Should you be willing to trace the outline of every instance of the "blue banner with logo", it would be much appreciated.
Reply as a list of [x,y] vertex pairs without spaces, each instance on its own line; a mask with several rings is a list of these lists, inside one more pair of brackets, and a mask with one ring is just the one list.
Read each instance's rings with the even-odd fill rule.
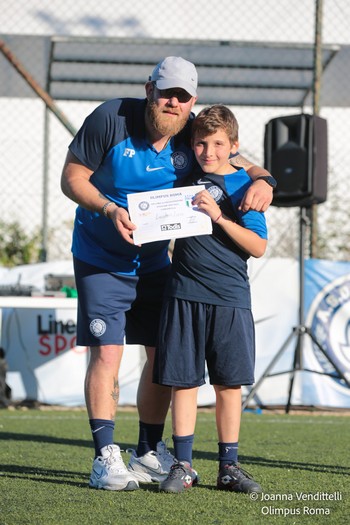
[[313,337],[305,337],[303,350],[303,368],[316,372],[303,372],[302,389],[302,396],[303,404],[308,405],[350,408],[350,388],[341,378],[345,377],[350,383],[350,262],[335,262],[322,260],[310,259],[305,261],[305,326],[310,329]]

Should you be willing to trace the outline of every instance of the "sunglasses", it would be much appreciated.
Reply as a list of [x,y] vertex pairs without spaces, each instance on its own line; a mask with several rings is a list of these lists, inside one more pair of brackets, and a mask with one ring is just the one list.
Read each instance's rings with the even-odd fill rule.
[[156,83],[153,83],[155,87],[156,87],[158,91],[160,99],[161,98],[167,99],[176,98],[181,103],[186,103],[190,101],[192,97],[189,93],[182,89],[178,88],[161,89],[157,88]]

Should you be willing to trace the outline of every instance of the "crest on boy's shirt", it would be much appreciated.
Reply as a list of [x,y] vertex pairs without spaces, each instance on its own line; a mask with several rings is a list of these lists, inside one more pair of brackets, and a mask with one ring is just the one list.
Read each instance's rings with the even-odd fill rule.
[[[307,323],[317,341],[345,377],[350,378],[350,274],[342,276],[327,284],[316,296],[311,304],[308,315]],[[328,374],[337,374],[332,365],[327,359],[315,343],[313,341],[312,346],[313,353],[324,372]],[[339,385],[344,386],[338,376],[333,378]]]
[[209,187],[207,191],[208,191],[215,201],[218,202],[220,201],[223,195],[223,191],[219,186],[213,185]]

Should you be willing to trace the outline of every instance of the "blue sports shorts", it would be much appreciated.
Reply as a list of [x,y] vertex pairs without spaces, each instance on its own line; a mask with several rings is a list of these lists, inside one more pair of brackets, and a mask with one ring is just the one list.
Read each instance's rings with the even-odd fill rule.
[[250,385],[254,383],[255,349],[255,333],[253,317],[250,309],[220,306],[189,301],[173,298],[165,298],[160,324],[159,340],[156,352],[153,381],[159,384],[189,388],[205,385],[206,363],[208,372],[210,384],[226,386]]
[[156,346],[156,342],[159,325],[159,320],[165,285],[170,270],[170,266],[158,271],[139,276],[120,275],[91,265],[74,258],[74,268],[78,299],[77,340],[77,344],[83,346],[121,345],[125,343],[149,346]]

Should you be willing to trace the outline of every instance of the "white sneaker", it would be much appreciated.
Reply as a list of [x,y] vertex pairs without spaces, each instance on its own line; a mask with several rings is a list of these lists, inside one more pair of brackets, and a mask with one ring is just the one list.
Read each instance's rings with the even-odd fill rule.
[[170,469],[174,462],[175,458],[168,450],[165,442],[161,441],[157,443],[157,450],[148,452],[144,455],[138,458],[135,450],[131,449],[126,450],[131,453],[128,469],[139,482],[160,482],[166,479],[169,473]]
[[120,453],[120,446],[114,444],[105,446],[101,450],[101,455],[94,460],[89,483],[90,488],[113,490],[135,490],[139,488],[138,483],[134,477],[126,468]]

